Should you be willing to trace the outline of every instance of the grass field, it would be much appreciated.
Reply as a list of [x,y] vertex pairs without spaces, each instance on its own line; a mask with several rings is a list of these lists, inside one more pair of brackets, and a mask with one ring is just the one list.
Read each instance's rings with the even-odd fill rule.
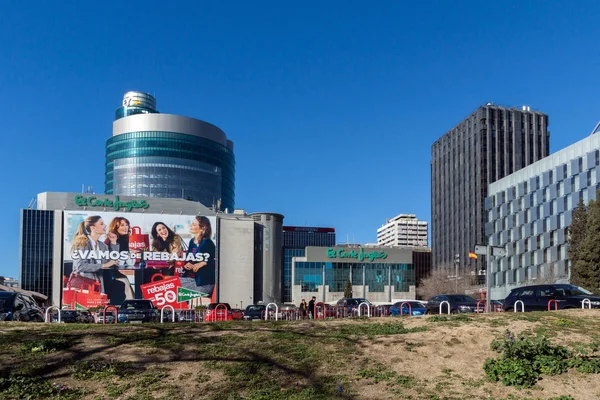
[[[486,315],[469,315],[282,322],[228,322],[196,324],[97,325],[4,323],[0,325],[0,399],[307,399],[503,399],[522,399],[587,400],[600,399],[600,310],[571,310],[546,313],[498,313]],[[496,362],[502,354],[491,349],[496,338],[496,349],[514,355]],[[527,381],[530,367],[542,372]],[[486,371],[496,373],[499,381],[495,381]],[[524,339],[514,340],[520,333]]]

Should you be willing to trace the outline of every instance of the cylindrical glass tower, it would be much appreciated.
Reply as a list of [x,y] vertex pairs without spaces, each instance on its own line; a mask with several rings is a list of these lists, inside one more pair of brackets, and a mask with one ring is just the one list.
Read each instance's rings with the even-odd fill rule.
[[182,116],[157,113],[155,98],[149,94],[138,92],[127,92],[123,99],[123,105],[116,110],[116,119],[113,123],[113,136],[106,141],[105,192],[109,194],[133,196],[172,198],[181,198],[199,202],[208,207],[214,206],[221,210],[233,210],[235,205],[235,160],[232,141],[228,140],[224,132],[216,126],[200,120]]

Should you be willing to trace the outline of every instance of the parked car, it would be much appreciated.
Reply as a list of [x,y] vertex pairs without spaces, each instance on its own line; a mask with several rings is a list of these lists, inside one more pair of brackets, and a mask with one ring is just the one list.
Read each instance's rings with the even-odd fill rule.
[[[229,320],[233,320],[233,317],[230,305],[227,303],[210,303],[207,308],[204,321],[209,322],[222,321]],[[222,307],[225,306],[225,309]]]
[[248,305],[245,310],[244,313],[244,319],[247,320],[257,320],[264,319],[264,313],[266,306],[262,304],[257,304],[255,305]]
[[40,322],[44,322],[44,316],[41,309],[37,305],[32,297],[21,293],[2,291],[0,291],[0,321]]
[[[443,294],[441,295],[437,295],[428,300],[426,308],[426,314],[436,314],[440,313],[440,305],[445,301],[449,303],[450,313],[454,314],[459,313],[467,313],[476,312],[477,308],[477,300],[470,296],[462,294]],[[442,313],[448,313],[448,304],[444,303],[441,307]],[[482,309],[481,305],[479,309]]]
[[424,306],[428,305],[427,304],[427,301],[422,300],[408,299],[394,299],[394,303],[410,302],[415,301],[420,303]]
[[[94,323],[95,321],[94,317],[89,311],[85,310],[61,310],[61,322],[68,323]],[[57,322],[58,317],[58,313],[52,313],[52,321]]]
[[[341,298],[336,304],[336,306],[341,306],[346,307],[348,311],[348,315],[352,315],[357,314],[358,310],[358,306],[363,303],[366,303],[370,308],[371,304],[368,300],[362,298]],[[366,314],[366,309],[363,304],[361,311],[362,314]]]
[[[386,303],[376,304],[372,304],[370,309],[371,317],[386,317],[390,315],[390,309],[393,305],[394,304]],[[364,312],[364,305],[362,311],[361,309],[361,313]]]
[[490,306],[492,312],[503,312],[504,310],[504,302],[499,300],[491,300],[490,303],[491,303]]
[[95,322],[95,318],[94,317],[89,311],[85,310],[81,310],[80,312],[79,310],[79,322],[82,323],[93,323]]
[[[78,319],[78,311],[76,310],[60,310],[60,318],[61,322],[66,323],[75,323],[79,322]],[[56,311],[55,313],[51,313],[52,317],[52,322],[57,322],[58,320],[58,314]]]
[[182,311],[178,311],[176,314],[176,320],[180,322],[199,322],[202,320],[201,313],[199,313],[194,310],[186,310]]
[[[600,308],[600,297],[581,287],[568,284],[547,284],[543,285],[536,285],[526,286],[514,289],[510,293],[506,298],[504,302],[504,311],[513,311],[515,303],[519,300],[523,301],[524,311],[547,311],[549,300],[555,300],[558,309],[565,309],[582,308],[582,303],[585,299],[589,299],[592,308]],[[517,306],[517,311],[521,311],[521,302]],[[554,302],[550,308],[554,310]]]
[[[418,316],[426,314],[426,308],[421,302],[414,300],[411,301],[396,302],[392,305],[389,310],[390,316],[409,315],[409,311],[412,316]],[[410,304],[410,310],[408,305],[408,304]]]
[[127,322],[131,323],[154,322],[158,322],[159,311],[155,305],[149,300],[125,300],[122,304],[118,311],[118,322],[123,323]]
[[232,319],[235,320],[243,320],[244,318],[244,313],[241,309],[235,308],[237,309],[231,309]]
[[[110,311],[106,313],[106,323],[114,323],[115,321],[115,314],[111,311]],[[104,313],[103,311],[99,311],[97,315],[97,323],[104,323]]]

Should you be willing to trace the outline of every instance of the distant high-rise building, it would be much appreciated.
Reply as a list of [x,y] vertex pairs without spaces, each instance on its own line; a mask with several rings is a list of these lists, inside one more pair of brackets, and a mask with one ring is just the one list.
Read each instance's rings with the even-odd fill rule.
[[305,257],[305,249],[310,246],[325,247],[333,247],[336,243],[335,228],[311,227],[283,226],[283,272],[282,276],[283,286],[283,301],[288,302],[292,301],[292,257]]
[[140,92],[127,92],[124,96],[122,106],[117,109],[112,136],[106,143],[105,193],[117,195],[168,198],[180,198],[199,202],[208,207],[233,211],[235,204],[235,160],[232,143],[221,129],[207,122],[183,116],[157,113],[155,98],[149,94]]
[[476,260],[468,259],[468,253],[474,251],[474,245],[487,243],[485,232],[486,215],[484,206],[489,184],[541,159],[549,155],[548,115],[532,110],[525,106],[521,109],[500,107],[490,103],[478,109],[439,139],[432,145],[431,180],[432,267],[454,265],[456,258],[460,266],[474,270],[481,270],[485,264],[485,257],[480,257]]
[[377,235],[378,245],[388,246],[409,247],[428,247],[428,223],[425,221],[419,221],[414,214],[400,214],[389,220],[386,220],[386,224],[377,230]]

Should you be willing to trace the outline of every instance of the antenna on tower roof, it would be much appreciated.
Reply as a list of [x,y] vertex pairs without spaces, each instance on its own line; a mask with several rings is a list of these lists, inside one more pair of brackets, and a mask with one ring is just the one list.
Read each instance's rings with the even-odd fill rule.
[[598,122],[598,123],[590,134],[591,135],[595,134],[596,132],[597,134],[598,129],[600,126],[600,122]]

